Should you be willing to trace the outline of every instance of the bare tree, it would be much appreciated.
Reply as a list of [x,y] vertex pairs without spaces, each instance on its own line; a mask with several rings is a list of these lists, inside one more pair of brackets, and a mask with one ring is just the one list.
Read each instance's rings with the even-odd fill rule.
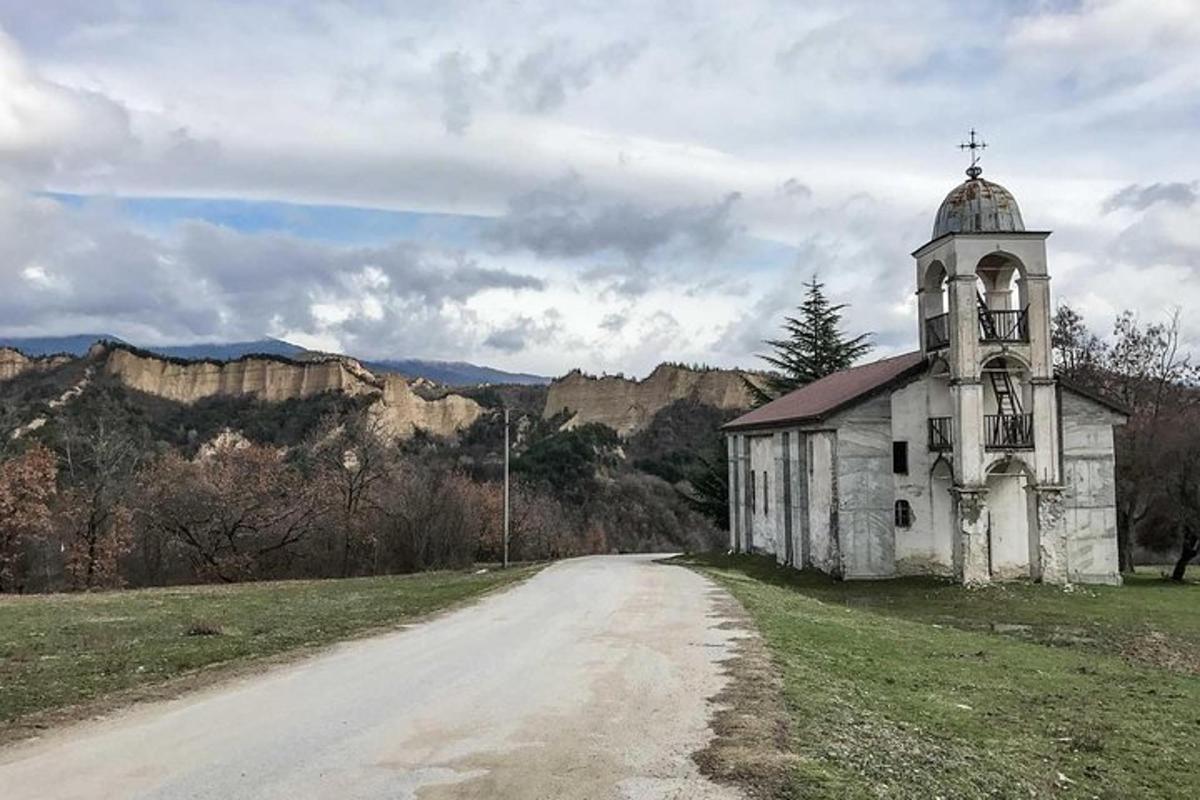
[[84,589],[119,586],[118,559],[130,550],[132,543],[132,515],[128,501],[134,472],[142,458],[143,444],[113,415],[102,412],[88,419],[69,417],[61,425],[60,479],[65,485],[56,505],[55,524],[64,548],[66,572],[73,586]]
[[[380,507],[378,493],[382,483],[396,467],[396,451],[385,430],[377,420],[363,409],[344,414],[332,414],[326,417],[310,437],[304,449],[304,457],[313,480],[319,484],[330,511],[328,522],[339,529],[342,537],[341,560],[341,573],[344,578],[352,573],[355,544],[375,544],[374,516]],[[378,562],[378,545],[372,562]]]
[[172,541],[190,553],[198,576],[227,582],[262,577],[268,559],[285,558],[315,527],[322,509],[311,486],[272,449],[255,445],[219,448],[211,457],[192,463],[173,453],[156,459],[141,473],[143,523],[169,536]]
[[1120,314],[1114,326],[1114,342],[1104,356],[1102,372],[1105,391],[1132,410],[1131,421],[1118,432],[1117,494],[1118,540],[1121,570],[1133,570],[1132,549],[1133,536],[1167,488],[1168,482],[1163,480],[1159,448],[1175,420],[1196,402],[1197,368],[1180,348],[1180,316],[1177,310],[1167,322],[1142,326],[1131,312]]

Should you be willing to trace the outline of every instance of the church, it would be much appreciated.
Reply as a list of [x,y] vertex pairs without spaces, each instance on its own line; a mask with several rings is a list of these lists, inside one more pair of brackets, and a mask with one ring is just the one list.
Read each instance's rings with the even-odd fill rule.
[[1050,335],[1052,309],[1046,251],[1048,231],[1026,230],[1015,198],[1002,186],[984,179],[974,158],[966,181],[950,191],[938,210],[930,240],[914,252],[920,350],[836,372],[738,417],[725,426],[730,494],[730,545],[735,551],[771,554],[783,565],[820,570],[847,580],[927,574],[949,577],[968,585],[1023,579],[1054,583],[1119,583],[1114,472],[1114,428],[1128,419],[1123,408],[1067,384],[1054,375]]

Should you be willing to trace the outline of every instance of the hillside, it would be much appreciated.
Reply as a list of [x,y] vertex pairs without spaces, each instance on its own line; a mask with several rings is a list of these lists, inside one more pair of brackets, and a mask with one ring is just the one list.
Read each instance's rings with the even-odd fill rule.
[[[93,345],[84,358],[65,356],[30,358],[12,349],[0,349],[0,379],[4,385],[5,404],[24,406],[12,412],[23,424],[51,414],[45,402],[69,390],[77,395],[95,381],[113,382],[136,393],[186,407],[217,399],[246,399],[267,404],[294,403],[330,395],[362,399],[383,430],[405,439],[419,430],[436,437],[452,436],[473,423],[483,412],[483,407],[474,400],[452,392],[427,400],[414,392],[406,379],[398,375],[377,376],[351,358],[331,357],[301,361],[270,355],[246,356],[233,360],[168,358],[113,342]],[[32,388],[26,378],[45,375],[44,388]]]
[[32,354],[28,355],[20,351],[6,347],[0,347],[0,380],[7,380],[28,372],[42,372],[51,370],[72,360],[70,356],[62,355],[46,355]]
[[593,377],[576,370],[550,384],[543,417],[548,418],[561,414],[570,414],[569,426],[600,422],[625,437],[644,428],[658,413],[676,401],[687,400],[725,411],[745,409],[751,405],[751,399],[743,380],[752,377],[749,373],[734,370],[696,369],[663,363],[644,379],[634,380],[618,376]]
[[[234,360],[250,355],[282,356],[293,359],[323,358],[330,354],[313,352],[293,343],[269,337],[250,341],[159,345],[136,344],[108,334],[80,334],[60,337],[0,337],[0,348],[10,348],[30,356],[42,356],[54,354],[68,354],[81,357],[98,341],[126,343],[148,352],[167,357],[197,360]],[[468,386],[484,384],[546,385],[552,380],[545,376],[526,373],[515,373],[466,362],[404,358],[359,361],[375,373],[394,373],[413,379],[421,378],[450,386]]]
[[355,360],[343,357],[330,357],[317,360],[296,361],[280,356],[246,356],[232,361],[167,359],[119,345],[107,347],[97,344],[88,357],[102,363],[104,374],[115,377],[128,387],[150,395],[186,404],[212,397],[250,396],[265,402],[278,402],[333,392],[351,396],[377,395],[379,399],[370,405],[371,413],[388,432],[401,437],[410,436],[418,429],[435,436],[450,436],[474,422],[484,410],[473,400],[454,393],[429,401],[414,393],[405,379],[399,375],[376,376]]

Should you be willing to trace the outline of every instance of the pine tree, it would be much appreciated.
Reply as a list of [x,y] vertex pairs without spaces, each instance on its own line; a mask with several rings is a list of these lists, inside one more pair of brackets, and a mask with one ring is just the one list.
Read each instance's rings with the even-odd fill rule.
[[746,383],[757,406],[830,374],[847,368],[872,349],[869,332],[848,339],[841,329],[841,313],[846,304],[832,305],[824,293],[824,285],[815,276],[805,284],[805,298],[796,317],[786,317],[784,325],[786,338],[765,341],[775,352],[760,357],[774,368],[766,377],[765,384]]

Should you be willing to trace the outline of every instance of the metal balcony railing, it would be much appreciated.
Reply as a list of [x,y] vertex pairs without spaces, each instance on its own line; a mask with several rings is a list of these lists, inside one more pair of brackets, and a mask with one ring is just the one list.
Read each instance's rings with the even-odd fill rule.
[[984,415],[985,445],[987,449],[1031,449],[1034,445],[1032,413],[1017,414]]
[[979,318],[980,340],[988,342],[1029,342],[1027,314],[1027,308],[1019,310],[982,310],[978,312]]
[[932,350],[943,348],[949,346],[949,313],[944,313],[926,319],[926,350]]
[[945,452],[953,449],[952,421],[950,417],[930,417],[928,421],[928,449],[933,452]]

